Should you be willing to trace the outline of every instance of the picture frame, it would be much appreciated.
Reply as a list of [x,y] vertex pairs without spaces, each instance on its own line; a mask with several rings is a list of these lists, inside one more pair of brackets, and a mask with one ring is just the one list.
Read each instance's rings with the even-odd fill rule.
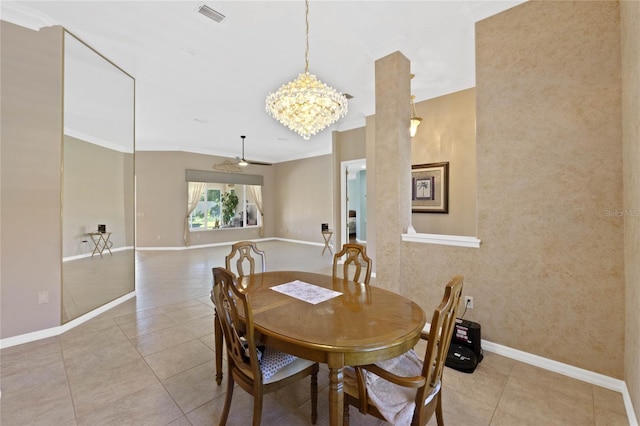
[[435,213],[448,214],[449,188],[449,162],[435,163],[412,165],[412,213]]

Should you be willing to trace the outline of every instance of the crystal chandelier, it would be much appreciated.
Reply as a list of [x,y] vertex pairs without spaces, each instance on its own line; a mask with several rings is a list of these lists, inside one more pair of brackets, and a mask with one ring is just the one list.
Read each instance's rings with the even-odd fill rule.
[[275,92],[268,95],[266,101],[266,111],[282,124],[302,136],[306,140],[346,115],[348,110],[347,99],[344,95],[317,79],[315,75],[309,73],[308,57],[309,45],[309,1],[306,0],[306,11],[305,15],[306,29],[305,72],[300,74],[297,79],[283,85]]

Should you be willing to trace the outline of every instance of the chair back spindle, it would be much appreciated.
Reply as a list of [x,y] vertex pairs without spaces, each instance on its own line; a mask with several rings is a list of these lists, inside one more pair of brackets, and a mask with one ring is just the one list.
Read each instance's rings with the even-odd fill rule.
[[[256,259],[259,259],[260,263],[260,270],[257,272],[266,272],[266,256],[265,252],[257,248],[256,242],[250,241],[242,241],[232,245],[231,252],[225,258],[225,266],[227,270],[233,271],[232,263],[235,263],[235,269],[238,277],[248,276],[256,273]],[[233,262],[236,256],[235,262]]]
[[[334,255],[333,266],[333,276],[334,278],[338,277],[337,272],[340,259],[346,255],[342,268],[342,278],[356,282],[363,282],[368,285],[370,281],[372,265],[372,261],[366,253],[366,249],[365,245],[349,243],[343,245],[342,250]],[[365,268],[365,272],[362,281],[360,281],[363,265]]]

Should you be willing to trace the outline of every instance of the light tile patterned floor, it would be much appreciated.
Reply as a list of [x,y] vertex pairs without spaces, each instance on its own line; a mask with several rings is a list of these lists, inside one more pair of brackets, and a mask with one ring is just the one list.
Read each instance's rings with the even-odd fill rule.
[[[62,425],[217,425],[224,401],[225,385],[217,386],[214,379],[213,308],[209,296],[212,283],[210,268],[223,265],[227,247],[177,251],[145,251],[137,253],[137,297],[60,336],[4,349],[0,353],[1,378],[0,421],[3,426]],[[473,374],[467,374],[446,368],[444,375],[443,398],[446,424],[450,426],[580,425],[629,425],[620,394],[487,352],[485,358]],[[309,383],[305,381],[265,397],[262,425],[310,425]],[[302,269],[331,274],[331,256],[321,256],[321,247],[269,240],[258,245],[267,252],[267,270]],[[239,388],[234,394],[229,425],[246,425],[251,423],[252,398]],[[323,368],[319,377],[319,425],[328,425],[327,369]],[[376,425],[384,423],[351,410],[351,425]]]

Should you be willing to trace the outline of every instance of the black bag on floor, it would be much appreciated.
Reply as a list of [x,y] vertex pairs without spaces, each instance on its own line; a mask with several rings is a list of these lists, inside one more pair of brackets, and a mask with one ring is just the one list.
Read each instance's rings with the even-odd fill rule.
[[470,321],[457,318],[445,364],[448,367],[467,373],[472,373],[483,358],[483,352],[481,346],[481,329],[480,324]]

